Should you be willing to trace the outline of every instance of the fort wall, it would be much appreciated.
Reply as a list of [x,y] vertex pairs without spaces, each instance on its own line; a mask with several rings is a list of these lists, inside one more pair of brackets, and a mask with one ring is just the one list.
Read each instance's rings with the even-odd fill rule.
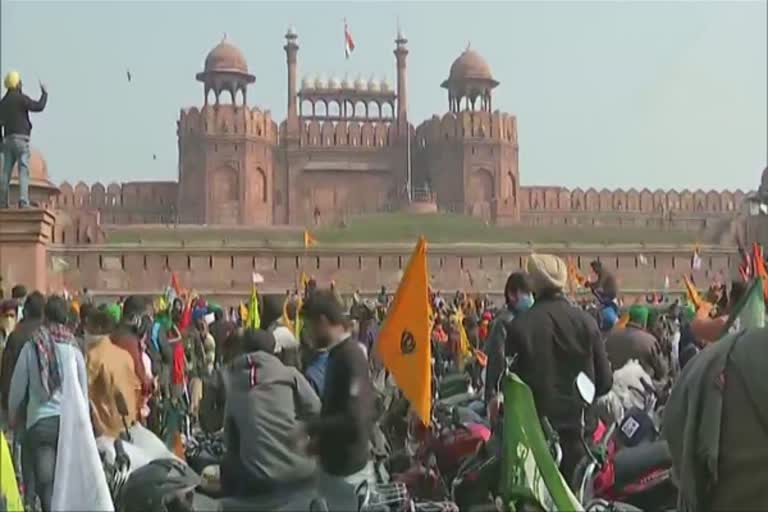
[[[300,248],[234,247],[223,246],[218,248],[153,247],[65,246],[55,244],[49,247],[51,281],[60,287],[75,290],[85,287],[100,293],[156,293],[169,282],[170,272],[175,270],[185,287],[216,292],[248,295],[253,271],[260,273],[265,280],[262,290],[273,294],[295,288],[297,279],[302,271],[316,278],[321,287],[333,281],[343,293],[358,290],[373,292],[383,285],[394,292],[413,248],[403,245],[338,247],[306,251]],[[589,272],[589,262],[597,258],[618,277],[621,287],[628,290],[662,289],[668,276],[671,288],[679,288],[682,275],[692,274],[697,283],[705,284],[720,273],[727,278],[732,275],[739,260],[736,248],[701,247],[702,266],[700,270],[691,270],[692,247],[623,245],[572,246],[558,245],[537,247],[537,252],[547,252],[571,258],[586,276]],[[428,266],[433,288],[446,291],[458,289],[490,293],[500,292],[509,273],[521,269],[531,248],[522,246],[430,246]]]

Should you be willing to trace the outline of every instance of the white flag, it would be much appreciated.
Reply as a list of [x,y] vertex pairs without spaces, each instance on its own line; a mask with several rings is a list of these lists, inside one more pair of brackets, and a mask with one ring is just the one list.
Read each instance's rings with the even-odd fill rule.
[[692,269],[695,270],[700,270],[702,265],[702,260],[699,254],[699,253],[698,249],[696,249],[693,254],[691,264]]

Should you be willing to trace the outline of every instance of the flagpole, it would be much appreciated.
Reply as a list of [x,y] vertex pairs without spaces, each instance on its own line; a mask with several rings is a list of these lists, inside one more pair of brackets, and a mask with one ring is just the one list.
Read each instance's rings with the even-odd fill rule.
[[406,124],[407,142],[406,152],[407,164],[407,181],[406,185],[407,193],[407,198],[409,205],[412,201],[412,183],[411,152],[411,139],[410,128],[407,122]]

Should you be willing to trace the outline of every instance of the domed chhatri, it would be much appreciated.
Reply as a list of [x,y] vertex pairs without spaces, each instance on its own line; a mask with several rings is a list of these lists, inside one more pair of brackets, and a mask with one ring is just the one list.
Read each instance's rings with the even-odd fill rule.
[[381,81],[380,79],[379,87],[382,92],[389,92],[390,90],[390,86],[386,78],[387,77],[382,77]]
[[335,91],[340,89],[340,81],[334,76],[328,80],[328,84],[327,85],[329,90]]
[[372,92],[379,92],[380,90],[380,83],[372,76],[369,81],[367,85],[367,89]]
[[353,85],[348,76],[349,75],[345,75],[341,82],[341,89],[346,90],[352,89]]
[[323,75],[318,75],[315,80],[314,86],[316,90],[326,90],[327,88],[327,82]]
[[204,67],[204,72],[232,72],[248,74],[248,67],[247,62],[240,49],[229,42],[225,36],[223,40],[209,52],[205,60]]
[[468,47],[451,65],[448,79],[443,83],[443,87],[447,87],[451,82],[457,84],[466,82],[479,81],[486,82],[493,87],[499,83],[493,77],[490,67],[487,62],[480,54]]
[[[29,173],[30,185],[34,184],[36,185],[53,187],[53,184],[49,180],[47,165],[45,158],[39,150],[33,147],[30,152],[29,167]],[[12,181],[18,180],[18,164],[16,164],[12,170]]]
[[304,76],[302,80],[301,85],[302,90],[310,90],[314,88],[314,80],[308,76]]
[[355,81],[354,86],[355,90],[360,91],[364,91],[367,89],[367,85],[366,81],[359,74]]

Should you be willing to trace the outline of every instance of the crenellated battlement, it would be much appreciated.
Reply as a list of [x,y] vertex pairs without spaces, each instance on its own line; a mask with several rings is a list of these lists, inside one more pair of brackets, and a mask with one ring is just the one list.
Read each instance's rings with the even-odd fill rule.
[[177,124],[177,133],[178,137],[199,135],[212,136],[244,136],[265,139],[274,143],[277,143],[278,130],[277,123],[272,119],[271,112],[239,105],[207,105],[201,108],[193,107],[181,110]]
[[380,148],[394,145],[397,141],[397,134],[394,124],[386,122],[366,121],[349,121],[311,120],[302,122],[300,142],[302,146],[368,149]]
[[422,148],[436,144],[440,144],[450,141],[473,139],[484,139],[502,143],[517,144],[517,121],[514,115],[497,111],[492,113],[483,111],[464,111],[456,113],[447,113],[440,117],[436,115],[419,125],[416,129],[417,147]]
[[620,189],[615,190],[603,189],[599,191],[593,188],[584,189],[578,188],[572,190],[562,187],[530,186],[521,186],[519,199],[521,211],[538,212],[577,212],[636,213],[664,215],[674,212],[681,212],[695,216],[713,214],[733,214],[739,210],[747,193],[740,190],[731,191],[677,190],[658,190],[652,191],[646,188],[639,191],[633,188],[628,190]]

